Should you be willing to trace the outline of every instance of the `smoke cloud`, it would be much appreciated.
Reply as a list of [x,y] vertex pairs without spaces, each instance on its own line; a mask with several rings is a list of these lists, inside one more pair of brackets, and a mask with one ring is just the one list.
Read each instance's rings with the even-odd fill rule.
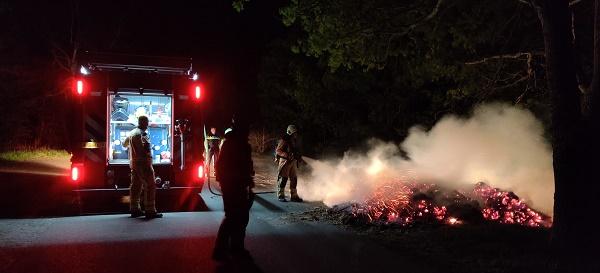
[[[504,104],[489,104],[476,107],[469,118],[461,118],[451,115],[444,117],[428,131],[418,126],[411,128],[408,137],[399,145],[373,140],[369,141],[369,151],[365,153],[347,151],[341,159],[319,160],[305,159],[311,167],[310,173],[302,177],[298,189],[300,195],[307,200],[322,201],[329,206],[347,202],[361,202],[381,185],[390,179],[435,183],[441,186],[454,189],[465,189],[480,181],[505,190],[511,190],[537,210],[552,216],[554,183],[551,148],[543,136],[543,126],[528,110]],[[400,149],[408,155],[408,160],[400,155]]]

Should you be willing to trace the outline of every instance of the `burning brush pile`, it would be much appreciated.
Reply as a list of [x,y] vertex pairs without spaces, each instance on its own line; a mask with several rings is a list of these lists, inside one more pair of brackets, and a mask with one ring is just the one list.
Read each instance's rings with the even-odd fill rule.
[[482,182],[475,184],[472,190],[463,192],[455,190],[445,190],[433,184],[422,184],[411,182],[394,181],[383,185],[362,203],[354,203],[337,212],[346,213],[351,222],[380,225],[392,225],[404,227],[422,223],[455,225],[465,223],[476,223],[487,221],[505,224],[514,224],[532,227],[550,227],[552,223],[552,218],[534,210],[513,193],[494,188]]

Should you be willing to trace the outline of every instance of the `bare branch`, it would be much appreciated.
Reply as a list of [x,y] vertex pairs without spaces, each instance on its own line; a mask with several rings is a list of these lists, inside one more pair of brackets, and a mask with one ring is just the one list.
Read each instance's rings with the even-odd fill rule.
[[503,89],[505,89],[514,86],[520,83],[521,82],[529,79],[529,75],[526,75],[516,80],[511,83],[501,86],[493,88],[496,90]]
[[525,57],[529,60],[535,55],[542,55],[545,53],[541,52],[536,52],[522,52],[511,54],[506,54],[498,55],[487,57],[481,60],[469,62],[464,63],[467,65],[473,65],[482,64],[493,60],[506,59],[519,59]]
[[54,61],[58,66],[66,71],[71,72],[71,59],[68,53],[63,49],[56,43],[52,41],[52,50],[51,50],[53,57]]
[[569,3],[569,7],[572,7],[577,4],[582,2],[584,0],[574,0],[570,2]]
[[409,26],[408,25],[407,31],[404,31],[407,33],[411,31],[418,26],[419,26],[434,18],[437,14],[439,11],[440,7],[444,1],[445,0],[438,0],[438,1],[435,7],[434,8],[426,17],[419,21]]
[[[574,1],[570,1],[568,6],[571,7],[572,7],[584,1],[582,0],[572,0]],[[532,2],[529,0],[516,0],[519,2],[523,4],[525,4],[529,6],[534,6]]]
[[422,19],[412,24],[407,26],[404,30],[404,31],[397,33],[392,33],[388,39],[387,45],[386,48],[386,52],[384,56],[385,60],[389,54],[390,47],[393,40],[397,37],[403,36],[408,34],[413,31],[416,27],[420,26],[434,18],[438,13],[441,6],[444,1],[445,0],[438,0],[433,10],[426,16]]

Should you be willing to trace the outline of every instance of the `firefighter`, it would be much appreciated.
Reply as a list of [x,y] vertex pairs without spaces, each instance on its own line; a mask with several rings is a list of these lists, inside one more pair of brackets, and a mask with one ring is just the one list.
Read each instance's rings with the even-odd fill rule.
[[240,124],[239,122],[234,125],[233,129],[225,134],[225,139],[222,146],[220,155],[216,164],[216,179],[219,183],[221,188],[225,215],[223,220],[219,228],[212,258],[218,261],[226,259],[230,253],[234,257],[250,258],[250,256],[244,245],[244,241],[246,229],[249,219],[249,210],[253,201],[253,194],[252,189],[254,186],[253,178],[254,174],[253,164],[251,156],[251,148],[248,142],[248,129],[247,124]]
[[279,140],[276,150],[276,158],[278,165],[278,200],[282,202],[286,202],[285,195],[285,189],[288,179],[290,180],[290,190],[291,194],[290,201],[295,202],[303,202],[302,198],[299,197],[297,193],[297,168],[299,163],[303,162],[303,161],[297,146],[297,139],[298,131],[295,125],[288,125],[286,132]]
[[147,219],[160,218],[164,215],[157,213],[155,205],[155,193],[156,189],[154,172],[152,164],[152,155],[150,139],[146,131],[148,127],[149,123],[148,117],[144,116],[138,116],[138,126],[130,132],[123,145],[128,148],[129,154],[131,174],[130,197],[130,209],[131,217],[135,218],[143,215],[140,205],[142,186],[144,190],[144,206],[145,216]]
[[209,163],[208,161],[208,166],[212,167],[213,172],[214,174],[214,164],[218,159],[219,154],[220,150],[221,139],[219,135],[218,135],[216,131],[217,131],[215,127],[211,127],[210,131],[206,138],[208,149],[208,157]]

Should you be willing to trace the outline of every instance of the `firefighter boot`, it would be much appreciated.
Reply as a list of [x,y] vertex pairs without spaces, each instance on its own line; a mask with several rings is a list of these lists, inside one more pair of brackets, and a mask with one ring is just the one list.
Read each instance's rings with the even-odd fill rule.
[[295,202],[303,202],[303,199],[298,196],[297,191],[297,177],[291,177],[290,180],[290,186],[291,196],[290,201]]
[[279,176],[278,179],[278,200],[282,202],[286,202],[287,201],[285,198],[285,187],[287,183],[288,178],[286,177]]

